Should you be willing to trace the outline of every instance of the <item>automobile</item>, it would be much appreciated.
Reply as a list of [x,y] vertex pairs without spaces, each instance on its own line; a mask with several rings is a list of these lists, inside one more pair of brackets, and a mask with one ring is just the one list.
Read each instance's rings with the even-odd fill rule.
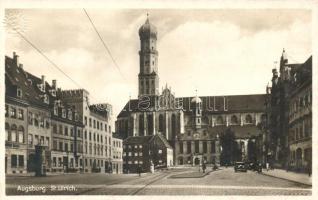
[[239,171],[243,172],[247,172],[247,164],[246,166],[245,162],[235,162],[234,168],[235,172]]
[[249,162],[247,168],[248,166],[248,170],[252,170],[255,171],[256,169],[256,165],[257,167],[256,163],[252,162]]

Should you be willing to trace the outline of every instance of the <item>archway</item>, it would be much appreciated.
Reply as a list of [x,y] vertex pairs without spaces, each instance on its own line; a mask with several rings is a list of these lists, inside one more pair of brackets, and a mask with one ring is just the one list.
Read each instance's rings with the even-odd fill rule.
[[194,164],[197,165],[201,164],[200,163],[200,158],[196,157],[194,160]]

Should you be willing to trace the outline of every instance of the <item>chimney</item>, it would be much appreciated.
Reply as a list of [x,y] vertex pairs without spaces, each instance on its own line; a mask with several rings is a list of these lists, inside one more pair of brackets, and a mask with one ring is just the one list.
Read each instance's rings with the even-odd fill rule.
[[42,80],[42,84],[45,84],[45,76],[43,75],[41,76]]
[[52,80],[52,88],[56,90],[57,89],[56,85],[57,87],[56,83],[56,80]]
[[13,59],[16,66],[19,66],[19,56],[15,53],[17,52],[13,52]]
[[23,64],[19,64],[19,68],[22,69],[23,69]]

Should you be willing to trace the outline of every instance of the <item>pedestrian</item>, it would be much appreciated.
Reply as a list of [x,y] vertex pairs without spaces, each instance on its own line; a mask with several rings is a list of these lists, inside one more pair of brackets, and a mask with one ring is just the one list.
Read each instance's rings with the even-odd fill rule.
[[269,164],[270,163],[266,162],[266,170],[269,171]]
[[308,175],[310,178],[312,171],[312,164],[310,160],[307,165],[309,166],[307,166],[308,170]]
[[261,161],[258,165],[258,172],[261,173],[262,171],[262,166]]
[[205,173],[206,168],[206,164],[204,162],[202,165],[203,173]]
[[141,176],[141,167],[142,166],[138,165],[137,171],[139,175],[140,178]]

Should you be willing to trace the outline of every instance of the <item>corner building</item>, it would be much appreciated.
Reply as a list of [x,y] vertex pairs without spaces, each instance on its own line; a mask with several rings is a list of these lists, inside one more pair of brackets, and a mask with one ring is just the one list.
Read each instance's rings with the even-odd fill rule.
[[112,108],[110,104],[103,104],[89,105],[89,93],[83,89],[78,90],[66,90],[62,91],[62,100],[75,107],[79,114],[79,118],[84,125],[83,132],[83,152],[84,172],[94,172],[109,173],[113,171],[112,158],[112,126],[111,128],[112,120]]
[[[199,97],[197,96],[176,98],[172,90],[167,85],[163,88],[161,93],[159,93],[158,54],[156,43],[158,34],[155,26],[147,19],[145,23],[139,28],[140,46],[140,71],[138,76],[139,84],[139,90],[138,99],[131,99],[124,107],[117,117],[116,125],[116,133],[120,135],[124,139],[131,137],[161,134],[168,140],[174,151],[174,164],[178,165],[191,164],[189,165],[201,164],[202,162],[219,164],[221,151],[219,136],[224,133],[226,129],[230,128],[234,131],[243,156],[247,157],[249,152],[247,146],[248,140],[253,136],[259,135],[260,131],[257,127],[258,123],[265,119],[264,110],[265,112],[265,94],[253,95],[219,96],[211,96]],[[124,165],[129,164],[124,161]]]

